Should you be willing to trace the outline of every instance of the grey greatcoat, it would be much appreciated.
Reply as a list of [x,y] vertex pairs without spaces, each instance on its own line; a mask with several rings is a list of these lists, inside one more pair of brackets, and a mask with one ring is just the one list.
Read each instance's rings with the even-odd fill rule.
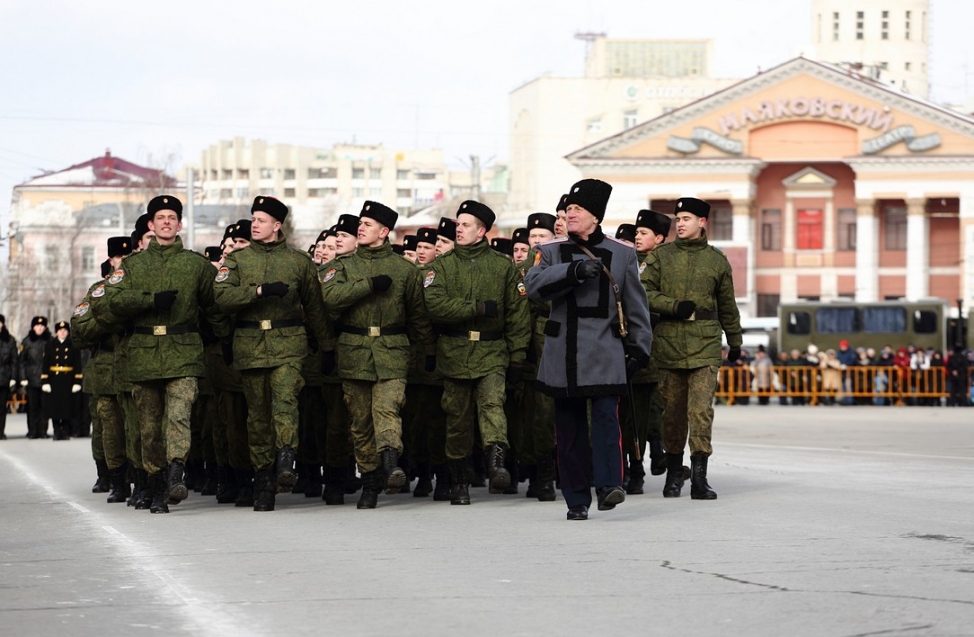
[[604,271],[598,278],[578,281],[574,274],[573,261],[588,259],[575,242],[584,245],[610,270],[618,285],[629,330],[629,346],[637,358],[648,362],[652,341],[652,331],[647,299],[639,279],[636,251],[632,247],[605,236],[598,227],[587,241],[563,238],[539,245],[534,266],[525,274],[524,282],[530,300],[539,303],[551,301],[550,316],[545,327],[546,339],[537,374],[537,384],[542,391],[555,397],[596,397],[623,394],[626,390],[626,366],[623,342],[617,335],[618,321],[614,291]]

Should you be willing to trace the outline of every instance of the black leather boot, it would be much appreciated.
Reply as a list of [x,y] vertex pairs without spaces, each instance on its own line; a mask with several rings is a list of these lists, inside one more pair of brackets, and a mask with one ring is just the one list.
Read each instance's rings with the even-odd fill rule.
[[131,491],[127,476],[126,465],[122,466],[110,471],[111,487],[111,491],[108,496],[106,501],[109,503],[118,503],[125,502],[131,495]]
[[157,474],[149,475],[149,482],[152,499],[149,509],[150,513],[154,514],[161,513],[169,513],[168,500],[168,496],[167,479],[164,471]]
[[626,494],[644,494],[644,480],[645,472],[642,460],[637,460],[634,455],[629,455],[629,480],[625,487]]
[[662,439],[651,437],[648,441],[650,460],[650,474],[656,476],[666,474],[666,459],[662,444]]
[[538,480],[539,484],[537,494],[537,499],[542,502],[550,502],[556,500],[556,493],[554,484],[555,476],[555,465],[550,453],[544,455],[538,463],[537,468]]
[[99,493],[108,492],[110,489],[110,479],[108,466],[106,460],[95,460],[97,473],[97,478],[92,488],[92,493]]
[[528,485],[526,492],[526,498],[537,498],[540,486],[540,482],[538,478],[538,464],[533,464],[523,467],[527,475]]
[[344,501],[345,489],[343,488],[345,468],[326,467],[325,472],[325,485],[322,498],[326,505],[344,505]]
[[322,469],[321,465],[315,464],[307,464],[305,466],[307,477],[307,481],[302,492],[306,498],[319,498],[322,496],[323,488]]
[[708,456],[701,454],[692,454],[691,459],[691,499],[706,500],[710,500],[717,499],[717,494],[710,487],[707,480]]
[[387,475],[387,481],[385,486],[386,494],[398,494],[406,482],[406,474],[399,465],[399,461],[398,452],[394,449],[383,449],[381,452],[381,470]]
[[449,460],[449,468],[451,487],[451,505],[467,505],[471,504],[469,493],[469,484],[467,480],[466,463],[465,459]]
[[362,477],[362,492],[356,506],[359,509],[372,509],[376,508],[379,493],[386,487],[387,479],[385,471],[381,468],[365,473]]
[[433,491],[433,501],[450,501],[452,498],[451,493],[450,474],[447,464],[438,464],[433,466],[433,470],[435,478],[435,487]]
[[668,498],[675,497],[680,497],[682,487],[684,483],[683,460],[683,454],[674,454],[666,453],[666,458],[667,468],[665,484],[662,492],[664,497]]
[[200,489],[200,494],[204,496],[211,496],[217,494],[218,480],[218,468],[215,460],[210,460],[204,462],[204,479]]
[[424,461],[416,463],[416,470],[418,479],[417,484],[413,492],[413,497],[422,498],[428,497],[433,490],[433,485],[431,477],[431,469],[429,461]]
[[343,470],[343,487],[345,494],[354,494],[363,486],[363,480],[357,474],[357,467],[354,459],[350,459],[348,464]]
[[231,467],[217,467],[217,486],[216,499],[219,504],[227,504],[234,503],[238,496],[238,490],[236,477],[236,473]]
[[307,485],[308,471],[308,467],[302,462],[296,462],[295,467],[296,467],[297,479],[291,491],[292,494],[303,494]]
[[511,483],[511,475],[505,466],[505,460],[506,450],[501,444],[490,444],[485,451],[485,459],[489,481],[489,492],[493,494],[501,494]]
[[[141,487],[138,499],[135,505],[135,509],[142,510],[151,508],[153,497],[152,484],[148,474],[145,470],[141,470]],[[164,474],[160,473],[160,477],[165,484],[165,478]]]
[[131,495],[127,501],[127,506],[136,506],[139,500],[141,491],[144,487],[143,474],[142,470],[132,470],[133,486]]
[[185,468],[183,461],[176,459],[170,462],[167,475],[169,503],[176,504],[184,500],[188,497],[189,492],[188,488],[184,482]]
[[278,493],[286,493],[291,492],[297,481],[298,476],[295,470],[296,451],[291,446],[285,446],[278,451],[276,459],[276,484]]
[[199,492],[205,477],[205,471],[203,461],[196,459],[188,460],[184,463],[185,472],[183,481],[188,491]]
[[254,503],[254,471],[251,469],[235,469],[237,479],[238,493],[235,503],[235,507],[253,507]]
[[263,512],[274,511],[275,505],[276,494],[279,488],[276,478],[276,474],[273,467],[266,467],[256,471],[254,481],[254,501],[253,510]]

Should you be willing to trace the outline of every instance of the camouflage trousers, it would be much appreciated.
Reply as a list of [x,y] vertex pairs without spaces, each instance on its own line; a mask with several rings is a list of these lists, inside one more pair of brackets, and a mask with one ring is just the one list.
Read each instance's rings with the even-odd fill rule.
[[342,385],[345,403],[350,417],[351,436],[356,460],[362,473],[373,471],[379,467],[379,452],[386,449],[395,449],[400,455],[403,449],[402,440],[402,425],[400,414],[404,401],[406,383],[405,379],[389,379],[379,381],[343,380]]
[[508,446],[507,431],[507,421],[504,410],[506,395],[506,380],[504,371],[497,371],[477,379],[444,379],[444,391],[441,405],[446,415],[446,455],[448,459],[463,459],[470,455],[473,445],[475,423],[479,423],[480,432],[484,445],[497,444]]
[[659,390],[664,405],[663,420],[663,445],[666,453],[682,454],[689,435],[690,453],[709,456],[712,452],[711,439],[714,413],[713,402],[719,369],[716,365],[686,370],[682,369],[659,369]]
[[250,461],[247,426],[247,406],[244,394],[240,392],[218,390],[216,395],[218,419],[214,425],[212,433],[215,458],[219,466],[243,470],[251,467]]
[[628,398],[624,394],[620,401],[619,417],[622,430],[622,440],[623,450],[628,454],[634,454],[634,440],[638,441],[640,456],[644,455],[648,438],[662,438],[663,418],[663,412],[664,406],[658,383],[641,383],[632,385],[635,414],[632,414]]
[[301,362],[291,362],[272,368],[242,370],[241,375],[248,409],[247,427],[251,464],[255,471],[272,466],[276,459],[276,451],[286,446],[297,450],[299,445],[298,434],[298,396],[305,382],[301,374]]
[[430,462],[434,464],[444,464],[446,460],[445,451],[446,415],[442,407],[443,386],[409,383],[406,388],[406,399],[403,411],[403,426],[406,451],[412,463]]
[[198,393],[198,379],[194,377],[179,378],[133,383],[132,398],[137,411],[142,438],[142,461],[144,470],[151,475],[159,474],[173,460],[185,461],[190,450],[192,409]]
[[125,464],[126,454],[126,441],[123,415],[116,395],[90,395],[93,431],[92,435],[94,444],[96,421],[100,436],[103,456],[107,463],[109,469],[116,469]]
[[324,467],[339,468],[347,467],[349,460],[353,453],[350,429],[350,418],[344,399],[344,393],[341,384],[326,382],[320,387],[326,416],[324,441],[318,439],[318,457]]
[[[105,460],[105,451],[103,446],[102,425],[96,409],[96,400],[97,396],[91,395],[88,404],[91,420],[91,439],[92,457],[96,462]],[[0,405],[0,408],[4,409],[5,416],[5,405]]]
[[118,403],[121,409],[125,435],[125,454],[132,468],[139,470],[144,469],[142,458],[142,439],[137,410],[134,404],[131,391],[122,391],[117,394]]

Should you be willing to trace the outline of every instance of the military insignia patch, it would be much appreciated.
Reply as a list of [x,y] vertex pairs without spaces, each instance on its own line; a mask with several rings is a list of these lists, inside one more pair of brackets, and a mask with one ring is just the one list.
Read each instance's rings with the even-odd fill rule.
[[323,278],[323,282],[328,282],[336,276],[337,272],[336,268],[330,268],[325,274]]
[[527,291],[525,286],[523,282],[519,282],[517,285],[517,289],[520,296],[525,296],[527,295]]
[[89,303],[85,302],[76,306],[76,307],[73,313],[75,317],[79,317],[87,313],[90,307]]
[[122,281],[125,277],[125,273],[123,269],[118,269],[114,271],[114,272],[108,280],[109,284],[113,285],[118,283]]
[[433,282],[435,278],[435,272],[431,270],[427,273],[423,285],[425,289],[430,286]]
[[646,263],[644,262],[640,264],[638,270],[639,274],[642,274],[646,267]]
[[104,296],[105,292],[104,285],[98,285],[92,292],[92,298],[98,298]]
[[540,251],[535,252],[534,265],[535,266],[539,265],[542,255]]
[[215,278],[215,282],[222,282],[226,280],[229,276],[229,268],[225,267],[221,267],[218,272]]

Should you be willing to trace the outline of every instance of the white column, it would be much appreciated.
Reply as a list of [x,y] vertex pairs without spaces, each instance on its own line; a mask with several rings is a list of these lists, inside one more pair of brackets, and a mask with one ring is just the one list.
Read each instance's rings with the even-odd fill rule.
[[960,234],[963,239],[961,255],[961,288],[964,301],[964,308],[965,316],[970,317],[970,312],[974,305],[974,189],[962,191],[960,197]]
[[907,204],[907,249],[906,296],[908,300],[915,300],[929,296],[929,221],[925,213],[926,199],[908,199]]
[[782,223],[782,251],[786,254],[795,252],[796,238],[796,222],[794,204],[792,198],[787,198],[785,204],[785,208],[783,212],[784,217]]
[[872,302],[878,300],[879,292],[878,264],[879,260],[878,221],[874,200],[857,200],[856,249],[856,301],[863,302]]

